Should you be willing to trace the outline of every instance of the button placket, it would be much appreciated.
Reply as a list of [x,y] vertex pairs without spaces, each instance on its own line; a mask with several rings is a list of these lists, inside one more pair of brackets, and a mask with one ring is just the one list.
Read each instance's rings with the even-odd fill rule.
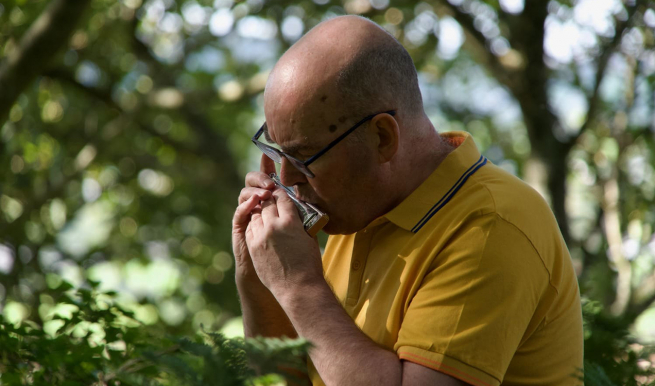
[[364,270],[370,247],[373,232],[366,229],[357,233],[355,239],[353,249],[352,259],[350,267],[348,287],[346,301],[346,306],[353,306],[357,304],[360,294]]

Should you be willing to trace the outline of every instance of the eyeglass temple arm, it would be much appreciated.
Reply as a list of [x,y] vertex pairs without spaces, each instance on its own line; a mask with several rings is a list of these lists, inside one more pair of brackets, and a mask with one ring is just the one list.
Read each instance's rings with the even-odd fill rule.
[[257,141],[259,137],[260,137],[264,130],[264,128],[266,125],[267,124],[263,124],[257,132],[251,139],[253,141]]
[[308,166],[325,153],[337,144],[356,129],[364,123],[378,115],[383,114],[388,114],[394,116],[396,112],[393,110],[374,114],[368,116],[364,118],[358,122],[351,128],[345,132],[333,141],[330,144],[306,161],[304,163],[305,166]]

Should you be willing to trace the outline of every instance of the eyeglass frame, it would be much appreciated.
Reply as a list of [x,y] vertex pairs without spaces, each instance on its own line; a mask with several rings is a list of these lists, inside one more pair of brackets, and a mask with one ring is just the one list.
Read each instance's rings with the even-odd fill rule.
[[[377,113],[367,116],[359,121],[354,125],[318,152],[305,161],[302,161],[280,150],[258,140],[264,132],[264,131],[267,126],[265,122],[251,139],[254,144],[268,157],[272,159],[275,163],[281,164],[281,157],[285,157],[295,167],[305,175],[310,178],[314,178],[315,176],[313,172],[307,167],[344,139],[356,129],[368,121],[381,114],[388,114],[394,117],[397,111],[393,110],[386,111]],[[269,156],[265,149],[270,150],[274,153],[277,154],[280,160],[278,161]]]

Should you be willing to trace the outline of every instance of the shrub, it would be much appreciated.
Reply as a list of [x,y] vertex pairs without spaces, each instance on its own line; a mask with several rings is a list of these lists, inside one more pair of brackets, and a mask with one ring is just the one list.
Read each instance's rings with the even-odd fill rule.
[[[54,334],[48,334],[39,326],[30,322],[13,325],[0,316],[0,385],[60,385],[64,386],[91,385],[141,386],[150,385],[227,386],[284,384],[281,369],[294,369],[301,372],[305,371],[304,359],[308,346],[307,341],[284,339],[228,339],[221,334],[201,331],[193,339],[164,336],[146,328],[132,318],[132,313],[118,306],[114,300],[114,293],[100,293],[95,289],[96,283],[92,283],[91,289],[74,290],[65,282],[58,290],[58,302],[71,305],[74,310],[70,315],[55,315],[54,320],[62,324]],[[257,364],[258,374],[248,365],[247,353]]]

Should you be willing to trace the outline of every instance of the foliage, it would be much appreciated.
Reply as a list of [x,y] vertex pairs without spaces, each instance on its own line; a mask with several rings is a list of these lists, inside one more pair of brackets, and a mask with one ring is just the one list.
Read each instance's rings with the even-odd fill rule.
[[589,362],[585,362],[584,380],[584,384],[588,386],[616,386],[616,384],[611,381],[601,366],[595,363]]
[[[30,321],[17,326],[0,318],[0,385],[87,385],[94,384],[117,385],[186,385],[193,386],[216,385],[272,385],[285,383],[281,369],[286,369],[283,375],[298,382],[293,374],[302,374],[307,370],[304,360],[309,344],[303,340],[260,338],[244,340],[239,338],[228,339],[217,333],[200,332],[194,339],[171,337],[148,329],[133,319],[133,313],[124,309],[115,302],[115,293],[97,291],[97,282],[89,282],[90,288],[74,290],[70,284],[64,282],[54,291],[60,304],[72,305],[72,311],[56,313],[51,321],[58,327],[49,333]],[[647,360],[655,351],[655,347],[637,345],[628,332],[629,321],[604,314],[598,302],[584,301],[585,337],[585,362],[584,381],[586,386],[655,385],[655,370],[638,365],[640,361]],[[248,367],[249,360],[255,367]]]
[[[59,315],[52,319],[62,324],[52,335],[32,323],[27,322],[17,326],[0,317],[0,385],[127,385],[184,385],[193,386],[208,385],[223,386],[280,384],[284,380],[279,369],[292,367],[298,371],[305,371],[300,364],[307,351],[307,342],[300,340],[260,339],[249,341],[238,338],[228,339],[217,333],[200,333],[193,340],[155,334],[132,319],[132,312],[123,309],[114,302],[112,294],[100,293],[93,289],[72,290],[69,284],[62,284],[58,289],[61,301],[76,308],[68,315]],[[246,353],[256,360],[259,376],[249,367]]]
[[[202,324],[212,331],[225,331],[238,323],[239,312],[229,240],[231,218],[245,171],[257,168],[257,151],[248,140],[264,119],[262,93],[268,73],[279,56],[303,33],[327,17],[355,12],[378,22],[405,45],[417,65],[426,111],[438,130],[468,130],[487,159],[530,182],[550,201],[575,262],[582,294],[593,301],[593,312],[587,314],[587,373],[589,383],[644,384],[654,361],[642,341],[655,337],[649,312],[655,296],[655,137],[653,93],[655,89],[655,3],[651,0],[554,0],[550,1],[468,0],[391,1],[381,0],[243,0],[96,0],[75,2],[53,14],[46,0],[8,0],[0,3],[0,85],[7,85],[6,74],[34,73],[34,78],[9,79],[23,91],[16,100],[0,99],[0,307],[6,326],[20,324],[10,343],[24,342],[38,361],[23,360],[21,372],[41,374],[31,363],[58,363],[73,380],[89,366],[104,374],[114,374],[127,362],[183,343],[164,336],[194,336]],[[118,292],[111,310],[79,307],[70,312],[64,280],[81,289],[91,280],[99,281],[98,290]],[[79,339],[89,318],[106,324],[106,345],[126,340],[123,334],[135,333],[131,350],[93,356],[98,346]],[[59,52],[30,49],[26,37],[40,15],[64,17],[40,36],[57,37]],[[64,354],[46,359],[47,350],[31,351],[29,342],[86,354],[83,361],[66,363]],[[205,357],[180,350],[148,358],[177,358],[193,368]],[[71,36],[54,27],[70,22]],[[54,334],[58,322],[73,330]],[[157,375],[162,382],[177,376],[172,372]],[[30,71],[23,71],[16,63],[30,63]],[[54,365],[47,377],[58,377]]]
[[648,365],[655,355],[655,346],[641,345],[629,331],[631,319],[624,316],[616,317],[603,312],[603,307],[598,302],[586,300],[583,305],[583,313],[585,324],[584,354],[585,358],[585,385],[623,385],[627,386],[642,385],[655,385],[655,368]]

